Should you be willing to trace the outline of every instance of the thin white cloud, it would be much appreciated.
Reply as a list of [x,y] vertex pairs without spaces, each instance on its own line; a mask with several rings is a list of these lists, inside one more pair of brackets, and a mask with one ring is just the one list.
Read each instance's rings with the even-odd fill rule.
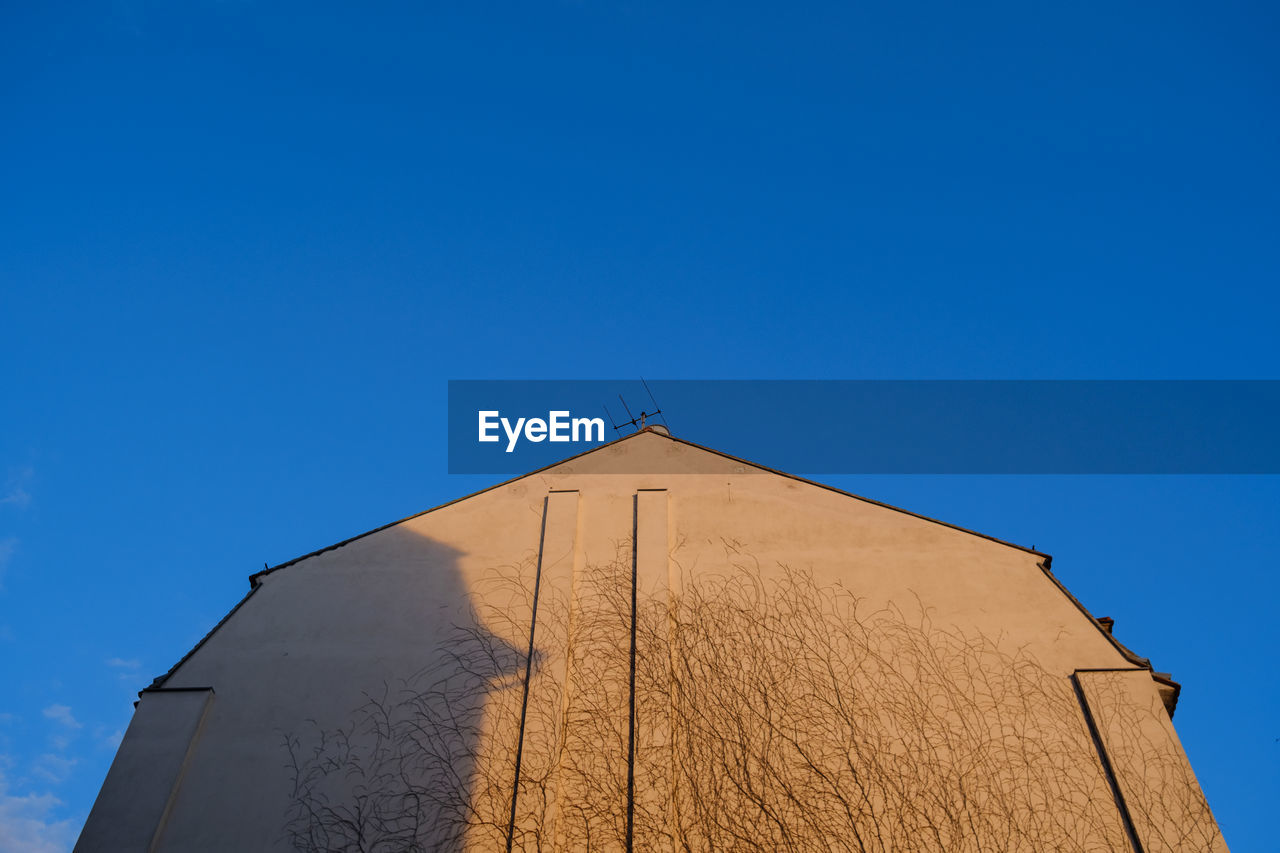
[[107,666],[118,671],[118,680],[124,683],[135,683],[140,676],[141,662],[137,659],[124,659],[117,657],[111,657],[106,662]]
[[39,756],[32,766],[32,772],[38,776],[53,784],[59,784],[65,781],[71,774],[78,760],[50,753],[46,753]]
[[13,505],[23,509],[30,504],[31,498],[30,494],[21,485],[15,485],[8,488],[7,492],[0,499],[0,505]]
[[125,733],[122,728],[116,728],[112,729],[105,725],[99,724],[95,724],[92,729],[92,738],[95,746],[100,749],[108,749],[115,750],[121,742]]
[[8,505],[23,509],[31,503],[31,495],[26,488],[26,484],[32,479],[34,472],[32,468],[28,466],[19,469],[10,475],[3,490],[0,494],[0,505]]
[[70,850],[75,838],[76,830],[72,820],[56,820],[54,814],[62,802],[50,793],[39,794],[31,793],[19,796],[10,793],[8,781],[0,769],[0,849],[9,853],[65,853]]
[[17,547],[19,540],[15,537],[7,537],[0,540],[0,592],[4,589],[3,581],[6,567]]
[[[31,495],[26,488],[26,483],[32,478],[34,471],[29,465],[11,472],[4,486],[0,491],[0,508],[6,507],[25,508],[31,503]],[[4,579],[5,571],[18,545],[19,539],[10,535],[9,537],[0,538],[0,592],[4,592]]]
[[70,728],[77,729],[81,728],[82,724],[73,717],[69,706],[55,703],[43,709],[43,716],[49,719],[54,720]]
[[106,662],[107,666],[115,668],[128,669],[135,670],[141,668],[141,662],[136,659],[124,659],[117,657],[111,657]]

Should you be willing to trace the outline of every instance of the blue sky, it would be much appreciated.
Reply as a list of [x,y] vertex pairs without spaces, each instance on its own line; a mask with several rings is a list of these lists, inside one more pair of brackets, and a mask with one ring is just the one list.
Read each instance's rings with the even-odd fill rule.
[[[247,574],[486,485],[490,478],[447,475],[444,405],[448,378],[1280,379],[1276,334],[1280,212],[1277,10],[1269,4],[803,4],[609,2],[355,4],[199,1],[179,4],[138,2],[9,4],[0,15],[0,684],[0,847],[22,851],[67,850],[92,802],[139,689],[183,655],[247,590]],[[1053,553],[1056,573],[1096,614],[1116,616],[1119,638],[1185,683],[1176,724],[1229,843],[1243,851],[1273,842],[1268,810],[1280,797],[1280,692],[1268,672],[1280,633],[1273,623],[1280,477],[845,477],[834,485]]]

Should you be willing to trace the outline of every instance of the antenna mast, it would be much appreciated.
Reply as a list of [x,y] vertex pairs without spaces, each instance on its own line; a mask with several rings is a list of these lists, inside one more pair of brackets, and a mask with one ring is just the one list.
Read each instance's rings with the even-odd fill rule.
[[641,410],[638,416],[633,414],[621,394],[617,395],[627,415],[631,419],[620,424],[614,420],[607,406],[603,406],[616,433],[621,431],[622,427],[632,426],[637,432],[644,429],[649,418],[660,416],[662,425],[669,430],[669,426],[664,415],[647,383],[642,377],[640,380],[653,405],[653,411]]

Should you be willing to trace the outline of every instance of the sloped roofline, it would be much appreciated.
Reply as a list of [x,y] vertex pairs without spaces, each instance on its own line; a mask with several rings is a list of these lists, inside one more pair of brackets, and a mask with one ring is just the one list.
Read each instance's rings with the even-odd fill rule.
[[251,584],[256,584],[261,577],[304,560],[344,546],[362,538],[532,476],[543,473],[581,458],[632,439],[643,433],[649,433],[731,461],[816,487],[975,536],[1040,557],[1051,562],[1052,556],[1043,552],[967,528],[856,494],[825,484],[738,457],[731,454],[690,441],[652,427],[644,427],[636,432],[528,472],[416,513],[290,560],[254,573],[249,578]]
[[[664,430],[646,426],[636,432],[520,475],[424,510],[249,575],[250,591],[196,645],[163,675],[158,677],[144,691],[158,689],[236,613],[260,586],[265,576],[400,524],[563,465],[569,462],[632,439],[643,433],[649,433],[743,465],[855,499],[872,505],[936,524],[1042,558],[1037,564],[1051,582],[1090,622],[1126,660],[1138,667],[1155,672],[1152,664],[1120,643],[1054,575],[1050,568],[1052,556],[1043,552],[967,528],[843,490],[836,487],[763,465],[675,436]],[[1181,686],[1164,675],[1162,679],[1175,689],[1175,700]]]

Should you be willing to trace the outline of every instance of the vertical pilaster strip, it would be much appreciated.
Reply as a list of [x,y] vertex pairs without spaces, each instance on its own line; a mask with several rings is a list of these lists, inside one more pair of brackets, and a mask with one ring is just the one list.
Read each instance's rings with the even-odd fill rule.
[[[556,732],[545,730],[547,721],[543,719],[530,720],[529,714],[531,686],[534,678],[533,665],[539,642],[554,644],[555,636],[547,638],[548,628],[540,630],[539,611],[552,607],[550,631],[553,635],[559,621],[553,608],[567,599],[567,590],[572,582],[577,536],[578,491],[552,491],[544,498],[535,575],[526,662],[506,846],[507,852],[514,849],[519,817],[519,803],[527,742],[537,753],[529,758],[542,765],[555,759],[550,755],[551,743],[557,739]],[[547,674],[552,684],[564,684],[565,663],[560,649],[553,647],[540,664],[550,670]],[[535,826],[547,826],[546,820],[534,820]],[[549,802],[539,804],[545,811]]]
[[682,675],[681,670],[684,638],[681,634],[681,612],[684,576],[682,568],[676,557],[676,509],[673,501],[668,500],[668,570],[666,618],[667,669],[666,674],[667,765],[665,771],[668,782],[667,803],[665,818],[672,851],[689,848],[681,801],[681,737],[687,737],[687,727],[682,732],[681,719],[681,708],[685,698],[681,693]]
[[541,621],[537,643],[542,649],[541,666],[545,679],[542,683],[550,694],[541,698],[555,710],[526,724],[528,734],[538,746],[536,771],[547,781],[541,793],[543,813],[541,821],[534,821],[545,835],[541,842],[541,849],[558,849],[557,838],[561,792],[561,767],[564,755],[566,712],[570,701],[569,640],[572,629],[574,588],[581,568],[580,525],[580,498],[577,490],[550,491],[547,500],[547,518],[542,557]]
[[[665,631],[666,626],[647,625],[645,634],[638,638],[639,621],[642,617],[639,607],[640,600],[657,605],[665,610],[668,603],[670,576],[669,560],[670,554],[668,508],[668,492],[664,489],[643,489],[636,492],[634,517],[631,634],[630,732],[628,764],[627,849],[633,851],[635,844],[635,816],[637,798],[645,803],[644,813],[655,816],[665,792],[652,789],[658,780],[650,773],[641,778],[646,787],[637,794],[635,787],[636,769],[642,762],[640,734],[649,739],[649,746],[660,746],[670,734],[669,720],[656,714],[650,719],[641,720],[636,681],[638,645],[642,637],[647,655],[658,653],[660,641],[670,638],[651,635],[653,631]],[[657,839],[644,839],[646,843],[651,844]]]
[[1117,807],[1127,837],[1135,853],[1144,853],[1143,849],[1105,744],[1098,725],[1081,681],[1081,673],[1072,673],[1070,678],[1105,775]]
[[638,494],[633,497],[632,554],[630,602],[629,689],[627,780],[625,839],[625,850],[630,853],[634,850],[634,808],[636,721],[636,691],[637,592],[639,569],[638,559],[640,504]]
[[523,692],[512,787],[512,795],[506,845],[508,853],[513,849],[515,826],[517,814],[525,731],[535,638],[544,546],[547,520],[548,499],[544,498],[535,576],[526,664],[523,682]]

